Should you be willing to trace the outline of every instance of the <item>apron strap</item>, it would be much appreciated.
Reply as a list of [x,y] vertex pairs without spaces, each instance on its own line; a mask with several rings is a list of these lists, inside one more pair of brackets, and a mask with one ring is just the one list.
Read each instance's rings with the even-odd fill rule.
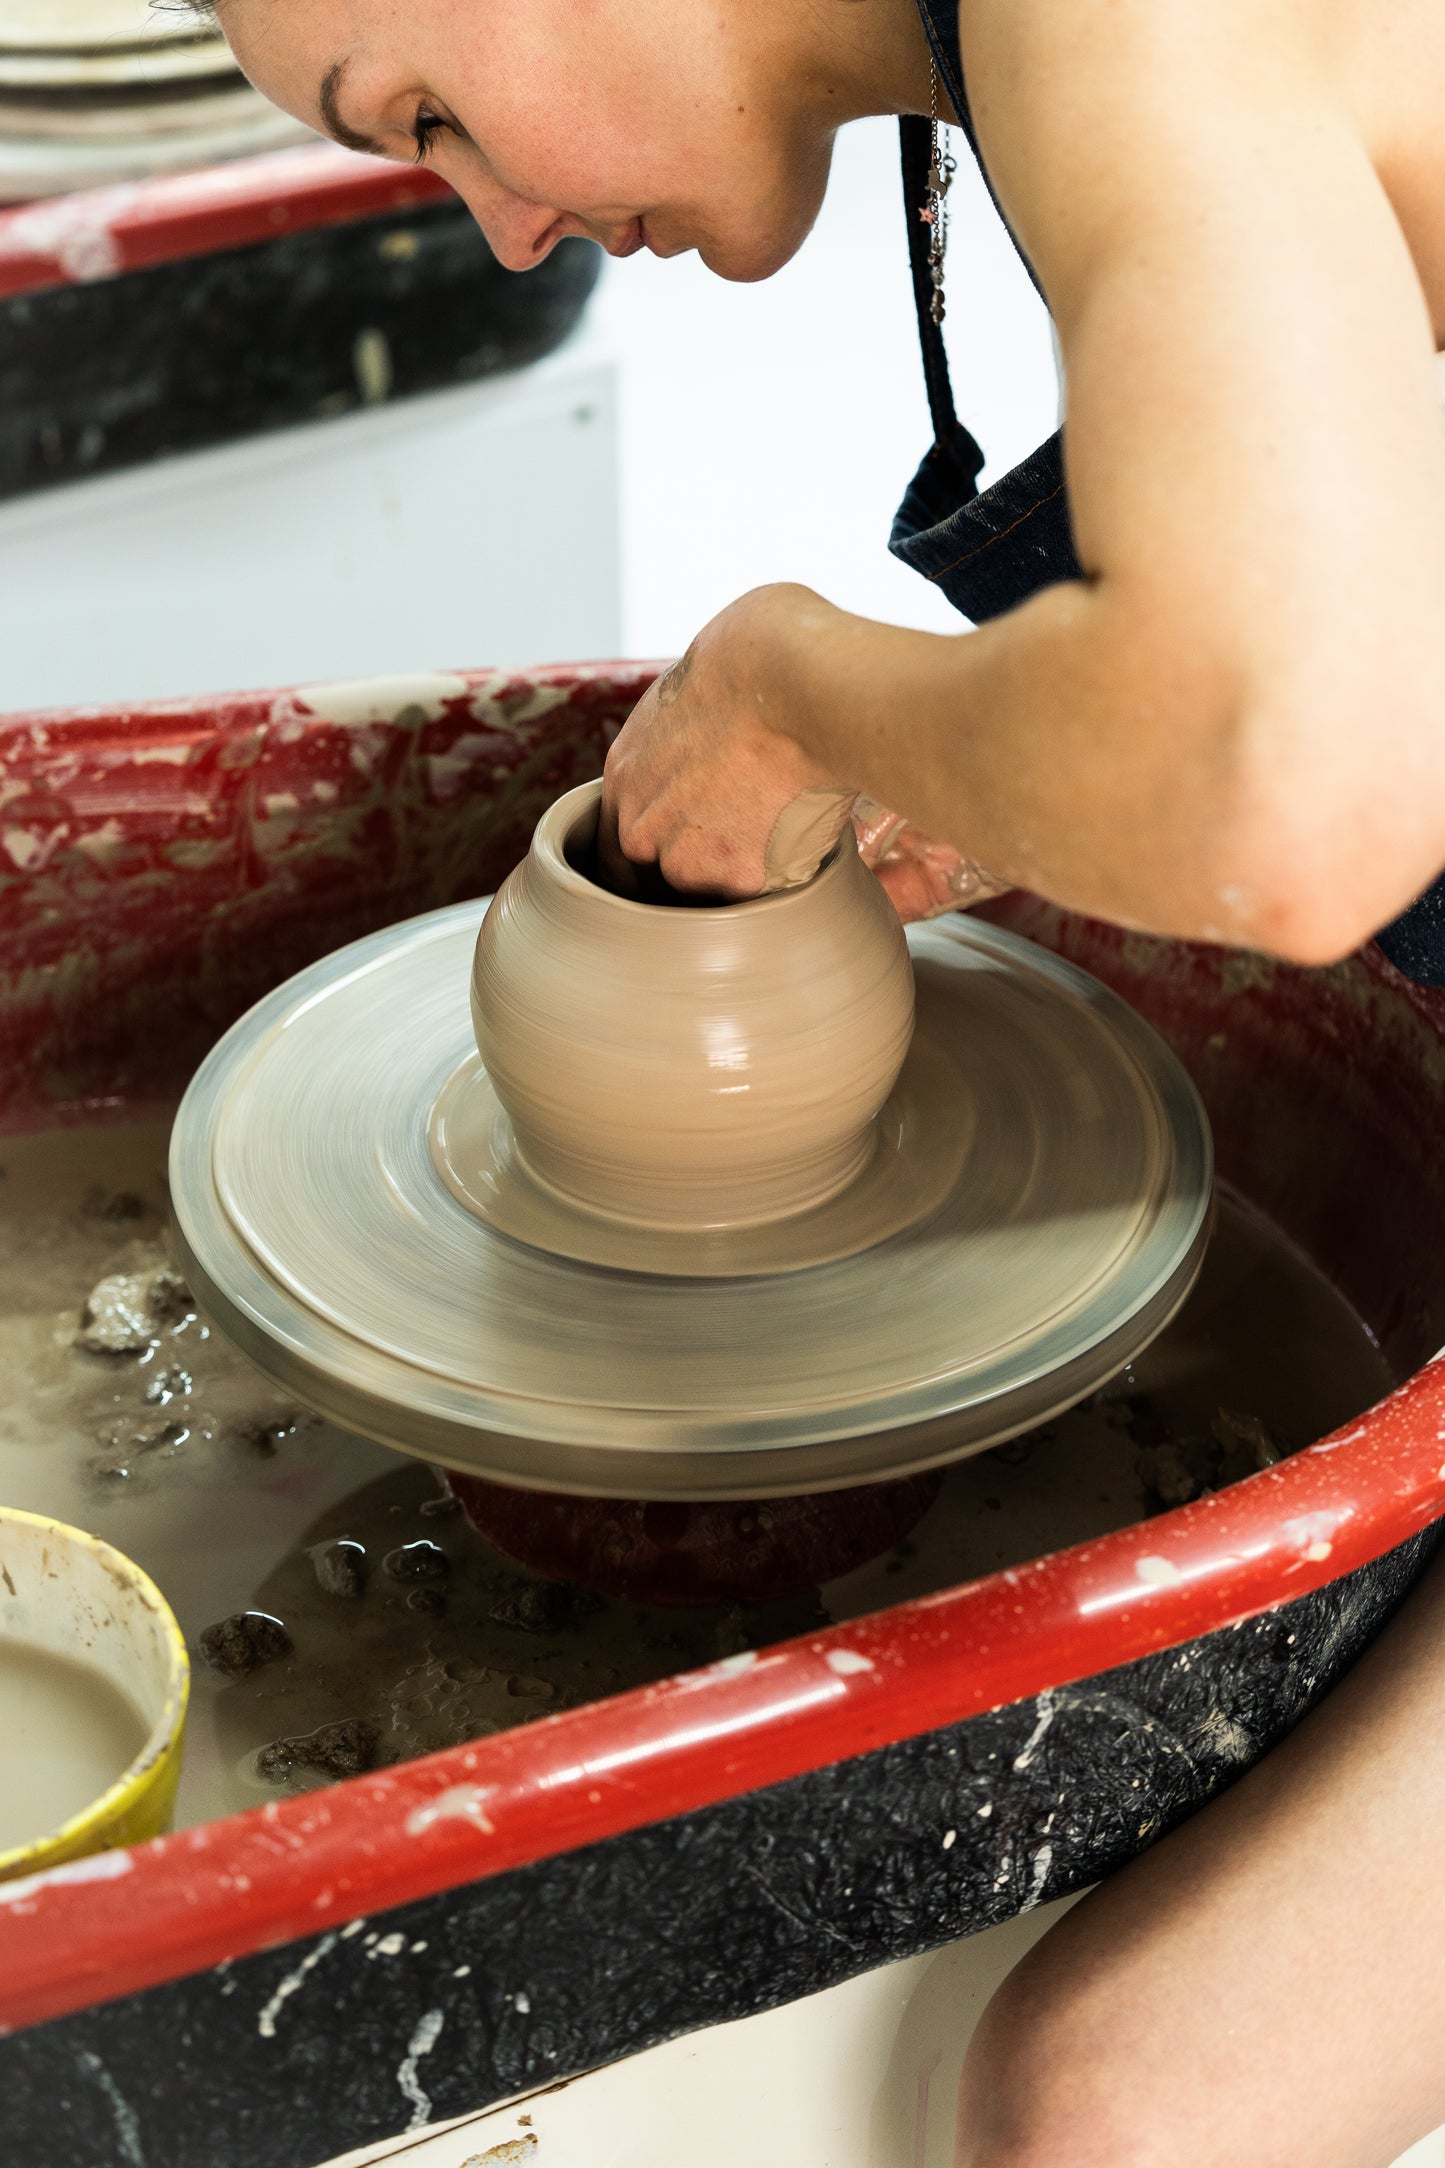
[[931,164],[931,130],[929,122],[918,116],[906,116],[899,121],[902,179],[908,230],[908,247],[926,387],[936,441],[947,440],[957,422],[948,364],[940,328],[932,319],[933,289],[928,254],[931,231],[920,215],[928,200],[928,176]]
[[[931,158],[931,125],[922,116],[903,116],[899,123],[902,173],[910,262],[923,363],[936,448],[948,446],[966,469],[971,464],[975,478],[985,459],[970,432],[958,422],[941,328],[931,318],[933,291],[928,261],[930,230],[917,214],[926,205]],[[941,35],[933,13],[933,0],[916,0],[937,73],[994,205],[1035,289],[1043,295],[1034,269],[1009,226],[979,147],[964,85],[956,31],[950,40]],[[976,479],[968,494],[977,495]]]
[[965,468],[973,468],[969,494],[977,494],[976,477],[985,457],[971,434],[958,422],[941,328],[932,317],[933,283],[927,254],[931,230],[919,215],[927,201],[932,152],[930,123],[920,116],[904,116],[899,123],[902,174],[911,273],[922,357],[936,450],[945,446],[962,457]]

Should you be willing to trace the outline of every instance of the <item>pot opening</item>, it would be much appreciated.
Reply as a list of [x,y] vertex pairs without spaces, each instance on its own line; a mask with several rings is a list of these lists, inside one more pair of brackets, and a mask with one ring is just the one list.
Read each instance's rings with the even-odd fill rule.
[[563,855],[574,871],[604,891],[644,905],[667,908],[726,908],[732,900],[711,892],[685,892],[672,887],[655,864],[603,863],[598,844],[600,805],[585,807],[570,828],[563,843]]
[[[732,898],[710,891],[681,891],[669,883],[656,864],[604,863],[598,845],[600,802],[584,807],[570,826],[561,846],[565,862],[580,876],[606,892],[643,905],[671,909],[731,909],[758,902],[760,897]],[[839,845],[835,845],[818,869],[819,875],[837,860]]]

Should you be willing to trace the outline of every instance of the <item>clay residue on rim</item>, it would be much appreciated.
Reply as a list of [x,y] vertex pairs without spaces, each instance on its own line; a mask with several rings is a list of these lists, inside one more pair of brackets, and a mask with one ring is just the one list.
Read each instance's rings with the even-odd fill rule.
[[691,1278],[732,1278],[802,1271],[858,1254],[925,1222],[948,1196],[963,1172],[975,1129],[974,1110],[955,1069],[921,1034],[915,1035],[897,1083],[872,1127],[871,1150],[853,1181],[821,1204],[779,1220],[698,1230],[660,1227],[636,1218],[590,1211],[538,1181],[517,1151],[513,1133],[477,1054],[470,1054],[448,1078],[434,1104],[427,1132],[432,1163],[454,1197],[488,1226],[550,1254],[628,1272]]

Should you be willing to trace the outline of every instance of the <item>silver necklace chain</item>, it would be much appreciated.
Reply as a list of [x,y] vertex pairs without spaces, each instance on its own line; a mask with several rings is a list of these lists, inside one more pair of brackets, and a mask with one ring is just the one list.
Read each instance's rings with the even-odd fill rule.
[[938,113],[938,77],[936,63],[930,53],[930,110],[931,154],[927,185],[927,199],[919,214],[921,219],[930,229],[928,260],[933,291],[930,304],[930,314],[935,325],[941,325],[945,317],[944,270],[948,218],[946,201],[956,170],[956,162],[942,143]]

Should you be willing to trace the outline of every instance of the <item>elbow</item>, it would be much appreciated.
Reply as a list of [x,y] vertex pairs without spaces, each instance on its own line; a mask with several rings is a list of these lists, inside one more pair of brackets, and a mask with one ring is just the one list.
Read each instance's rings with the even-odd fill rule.
[[1380,922],[1321,891],[1311,878],[1292,878],[1287,868],[1262,868],[1250,911],[1252,927],[1245,945],[1284,962],[1307,968],[1324,968],[1345,960],[1371,939]]
[[1302,967],[1319,968],[1337,964],[1356,952],[1407,900],[1380,907],[1378,881],[1363,877],[1350,841],[1324,820],[1313,823],[1296,817],[1277,823],[1269,834],[1224,835],[1206,930],[1209,937]]
[[[1163,609],[1147,622],[1131,678],[1148,696],[1135,710],[1155,756],[1142,767],[1157,813],[1146,883],[1175,933],[1260,952],[1303,967],[1329,967],[1354,954],[1434,880],[1445,863],[1445,624],[1423,624],[1423,613],[1378,610],[1366,631],[1353,612],[1335,627],[1316,596],[1308,595],[1278,626],[1220,611],[1207,629]],[[1151,831],[1145,798],[1135,833]]]
[[[1218,823],[1209,877],[1211,935],[1299,966],[1319,968],[1339,963],[1360,949],[1434,877],[1445,841],[1436,834],[1435,808],[1445,807],[1445,777],[1435,791],[1411,787],[1380,753],[1377,706],[1369,716],[1312,714],[1307,725],[1242,725],[1237,738],[1244,748]],[[1368,763],[1358,757],[1361,746],[1376,748]]]

